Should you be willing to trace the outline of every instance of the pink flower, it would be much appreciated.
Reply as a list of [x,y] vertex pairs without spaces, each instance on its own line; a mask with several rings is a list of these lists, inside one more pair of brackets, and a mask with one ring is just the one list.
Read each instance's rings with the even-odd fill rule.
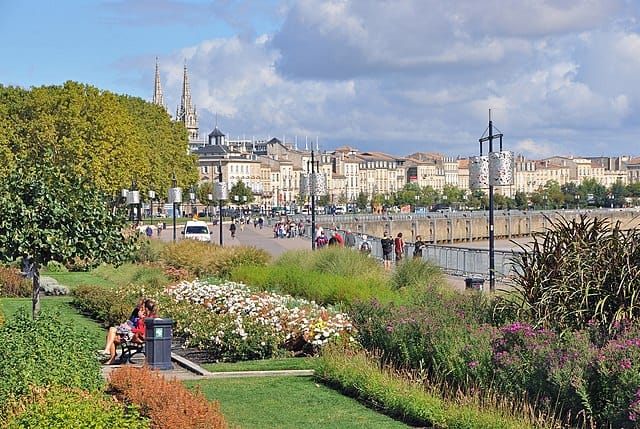
[[468,363],[468,366],[471,367],[475,367],[479,364],[475,361],[472,361]]

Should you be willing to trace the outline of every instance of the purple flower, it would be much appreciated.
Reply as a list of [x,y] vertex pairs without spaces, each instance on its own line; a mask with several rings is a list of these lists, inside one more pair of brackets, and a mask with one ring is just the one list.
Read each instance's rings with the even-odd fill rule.
[[475,361],[472,361],[468,363],[468,366],[471,367],[475,367],[479,364]]

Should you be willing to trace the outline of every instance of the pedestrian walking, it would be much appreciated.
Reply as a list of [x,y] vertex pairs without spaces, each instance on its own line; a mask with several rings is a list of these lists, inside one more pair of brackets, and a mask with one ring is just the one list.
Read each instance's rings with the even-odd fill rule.
[[402,232],[399,232],[394,240],[394,247],[396,260],[396,264],[399,264],[403,258],[404,252],[404,247],[405,245]]
[[392,255],[394,248],[394,240],[389,236],[388,232],[385,231],[381,240],[382,251],[383,255],[383,265],[386,271],[391,270],[391,265]]

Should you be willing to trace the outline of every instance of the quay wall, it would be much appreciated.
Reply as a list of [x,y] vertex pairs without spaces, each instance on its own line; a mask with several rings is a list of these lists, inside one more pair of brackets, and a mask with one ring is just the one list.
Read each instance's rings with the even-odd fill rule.
[[[421,235],[423,240],[433,243],[453,243],[489,240],[489,213],[485,212],[463,212],[416,214],[327,216],[318,216],[315,222],[324,228],[349,229],[356,233],[369,235],[375,237],[382,237],[384,231],[388,231],[393,238],[401,231],[406,242],[414,241],[417,235]],[[550,226],[550,221],[561,218],[574,219],[581,215],[608,218],[612,223],[620,222],[622,229],[640,228],[640,212],[633,210],[602,210],[529,211],[499,210],[494,211],[494,239],[510,239],[529,236],[535,232],[542,232]]]

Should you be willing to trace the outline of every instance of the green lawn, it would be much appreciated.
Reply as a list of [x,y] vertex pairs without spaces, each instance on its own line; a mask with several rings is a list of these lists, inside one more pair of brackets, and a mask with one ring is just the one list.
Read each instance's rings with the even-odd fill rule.
[[43,271],[42,275],[54,278],[56,280],[62,285],[72,289],[77,286],[82,285],[95,285],[110,288],[114,287],[116,283],[92,272],[51,272]]
[[223,372],[246,371],[263,371],[286,370],[301,370],[314,369],[313,358],[287,358],[245,361],[231,363],[227,362],[220,363],[202,364],[202,367],[211,372]]
[[381,429],[408,428],[409,426],[376,412],[345,396],[323,385],[317,383],[310,377],[262,377],[211,379],[185,382],[188,386],[199,386],[209,400],[219,400],[222,411],[230,423],[246,429],[265,429],[276,428],[281,429],[318,428],[361,429],[370,428]]
[[[62,321],[71,323],[80,328],[91,341],[95,349],[103,348],[105,343],[106,330],[99,323],[81,315],[71,304],[72,297],[43,297],[41,300],[41,309],[47,311],[53,311],[59,313]],[[32,303],[31,298],[0,298],[0,307],[6,319],[10,318],[18,309],[23,308],[31,315]]]

